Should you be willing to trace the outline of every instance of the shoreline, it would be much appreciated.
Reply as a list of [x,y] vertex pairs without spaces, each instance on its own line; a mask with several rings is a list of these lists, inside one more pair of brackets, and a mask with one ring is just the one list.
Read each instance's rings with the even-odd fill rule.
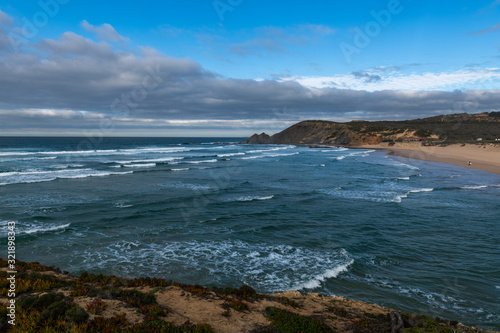
[[[392,155],[412,159],[450,164],[473,170],[479,170],[498,175],[500,175],[500,146],[491,144],[480,145],[466,144],[455,144],[447,146],[421,146],[413,144],[400,144],[393,146],[371,145],[365,145],[351,148],[367,149],[386,150]],[[469,160],[471,163],[469,166]]]

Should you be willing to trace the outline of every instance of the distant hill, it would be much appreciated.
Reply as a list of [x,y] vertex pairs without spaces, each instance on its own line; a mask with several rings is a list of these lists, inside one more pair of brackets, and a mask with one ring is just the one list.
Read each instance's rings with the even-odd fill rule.
[[401,121],[353,121],[346,123],[316,120],[302,121],[272,136],[265,134],[256,134],[241,143],[248,144],[327,144],[356,146],[368,144],[378,144],[382,142],[395,142],[417,137],[428,142],[440,142],[444,143],[463,142],[477,142],[478,137],[484,141],[500,139],[500,112],[489,112],[491,113],[471,114],[466,113],[438,116],[420,119]]

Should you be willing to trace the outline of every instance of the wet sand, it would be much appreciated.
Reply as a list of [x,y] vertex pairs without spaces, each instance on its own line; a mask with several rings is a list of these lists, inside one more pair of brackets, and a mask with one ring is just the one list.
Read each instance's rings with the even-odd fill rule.
[[360,148],[379,149],[389,150],[393,155],[407,158],[452,164],[470,169],[476,169],[500,175],[500,144],[468,144],[466,145],[456,144],[443,147],[439,146],[433,146],[427,147],[414,144],[398,144],[391,147],[386,147],[379,145],[369,145],[363,146]]

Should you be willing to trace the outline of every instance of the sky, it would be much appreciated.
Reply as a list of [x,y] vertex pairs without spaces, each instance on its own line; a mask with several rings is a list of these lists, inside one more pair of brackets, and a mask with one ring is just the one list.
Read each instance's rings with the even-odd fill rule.
[[336,1],[332,0],[288,1],[238,0],[132,1],[58,0],[0,1],[0,136],[180,136],[247,137],[257,132],[276,133],[299,121],[321,119],[341,122],[355,120],[405,120],[445,114],[489,112],[500,108],[500,0],[453,1],[407,0]]

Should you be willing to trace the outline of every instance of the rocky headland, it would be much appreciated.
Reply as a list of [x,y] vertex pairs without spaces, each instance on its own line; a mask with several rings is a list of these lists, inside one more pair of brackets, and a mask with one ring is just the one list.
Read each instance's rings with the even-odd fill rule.
[[346,123],[341,123],[326,121],[302,121],[282,131],[271,136],[264,133],[254,135],[242,142],[244,144],[280,144],[307,145],[311,148],[329,146],[341,146],[351,148],[382,149],[389,151],[393,154],[402,157],[452,164],[471,169],[476,169],[500,175],[500,112],[491,112],[478,114],[459,114],[404,121],[379,121],[375,122],[361,121],[353,121]]
[[264,133],[260,134],[255,134],[241,143],[248,144],[290,144],[301,145],[314,144],[339,145],[357,147],[365,145],[375,145],[384,143],[388,145],[413,140],[430,144],[448,144],[460,142],[500,142],[500,112],[491,112],[478,114],[462,114],[446,115],[420,119],[401,121],[353,121],[344,123],[316,120],[302,121],[282,131],[271,136]]

